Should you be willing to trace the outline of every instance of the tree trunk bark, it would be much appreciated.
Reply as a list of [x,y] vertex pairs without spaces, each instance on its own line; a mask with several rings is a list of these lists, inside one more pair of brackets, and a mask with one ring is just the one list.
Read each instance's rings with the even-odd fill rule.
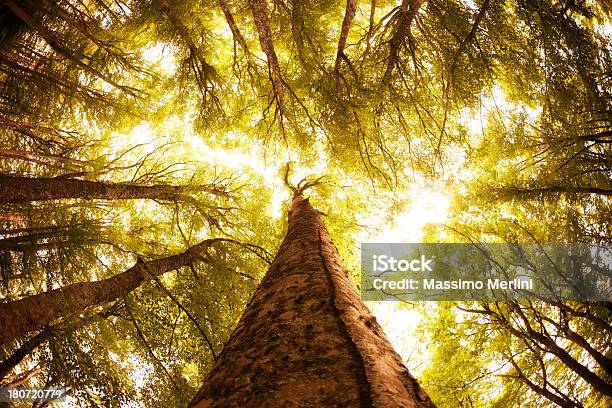
[[48,327],[26,341],[5,360],[0,363],[0,381],[4,380],[5,377],[28,355],[39,346],[54,336],[54,332],[52,328]]
[[267,0],[248,0],[258,34],[261,48],[266,55],[270,79],[273,87],[273,91],[281,109],[284,101],[284,86],[280,67],[273,43],[268,14]]
[[[75,64],[86,72],[110,84],[116,88],[133,96],[137,96],[139,92],[134,88],[121,85],[114,81],[112,77],[85,63],[79,56],[75,56],[73,51],[66,48],[62,43],[62,38],[49,28],[41,24],[36,18],[21,7],[18,1],[10,0],[4,0],[2,3],[13,13],[26,24],[44,40],[48,45],[53,50]],[[41,13],[47,13],[50,11],[41,8]]]
[[234,40],[242,47],[244,52],[248,55],[249,51],[248,46],[245,39],[236,23],[229,6],[225,0],[217,0],[217,4],[221,10],[232,33]]
[[343,58],[347,58],[344,52],[346,45],[350,28],[354,17],[356,13],[357,0],[347,0],[344,17],[340,34],[335,63],[334,70],[337,74],[339,72],[340,66]]
[[62,163],[62,167],[73,167],[80,168],[88,163],[85,161],[65,157],[60,155],[47,154],[31,151],[27,151],[4,149],[0,149],[0,156],[27,161],[42,165],[61,167],[54,163],[57,162]]
[[59,318],[81,312],[89,307],[106,303],[123,297],[142,284],[154,277],[190,264],[197,259],[198,254],[210,247],[213,243],[224,239],[209,239],[191,247],[183,253],[151,261],[138,261],[133,267],[113,277],[98,281],[73,284],[15,301],[0,304],[0,345],[31,332],[42,328]]
[[306,53],[304,40],[303,36],[305,23],[304,22],[304,4],[299,0],[291,0],[291,30],[293,39],[300,62],[304,65],[307,62],[306,57]]
[[207,380],[189,406],[198,408],[218,407],[436,407],[409,372],[386,338],[381,327],[360,299],[317,211],[299,194],[294,198],[289,214],[288,232],[270,268],[246,309],[238,325],[215,364]]
[[144,185],[125,183],[114,183],[73,179],[51,178],[36,178],[0,175],[0,203],[13,203],[33,201],[41,201],[59,199],[101,199],[105,200],[132,199],[183,200],[187,192],[204,191],[219,195],[226,195],[225,191],[213,185],[198,186],[192,187],[168,185]]

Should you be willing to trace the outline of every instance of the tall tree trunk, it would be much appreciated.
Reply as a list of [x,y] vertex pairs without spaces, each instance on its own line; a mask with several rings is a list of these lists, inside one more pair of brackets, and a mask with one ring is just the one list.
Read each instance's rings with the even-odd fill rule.
[[282,109],[282,105],[284,101],[284,85],[279,63],[273,44],[268,14],[267,0],[249,0],[250,7],[257,30],[262,51],[266,54],[269,74],[275,97],[279,104],[279,109]]
[[304,65],[307,62],[306,57],[306,52],[303,34],[305,30],[304,5],[300,0],[291,0],[291,30],[293,39],[300,62]]
[[249,54],[249,50],[246,41],[234,19],[229,6],[225,0],[217,0],[217,4],[221,10],[232,33],[235,42],[237,42],[243,49],[246,54]]
[[[70,242],[66,240],[66,231],[51,231],[49,232],[36,233],[0,239],[0,250],[3,250],[17,252],[27,252],[32,251],[45,250],[59,246],[63,246]],[[84,238],[79,244],[89,240],[89,238]]]
[[137,199],[180,200],[185,199],[188,192],[203,191],[219,195],[227,194],[220,186],[210,185],[196,186],[152,185],[143,185],[127,183],[114,183],[73,179],[51,178],[36,178],[0,175],[0,203],[12,203],[74,198],[113,200],[120,199]]
[[5,157],[27,161],[38,164],[43,165],[57,167],[75,167],[80,168],[88,163],[85,161],[65,157],[61,155],[46,154],[32,151],[27,151],[4,149],[0,149],[0,156]]
[[301,194],[296,194],[289,212],[288,231],[273,263],[246,309],[236,329],[224,347],[206,382],[191,403],[192,407],[436,407],[409,372],[386,338],[381,328],[360,298],[349,278],[336,249],[318,213]]
[[138,261],[133,267],[113,277],[98,281],[73,284],[15,301],[0,304],[0,345],[4,344],[29,332],[40,329],[57,319],[75,313],[79,313],[89,307],[106,303],[123,297],[142,284],[154,277],[190,264],[198,258],[198,254],[204,251],[214,243],[223,239],[217,238],[206,240],[191,247],[183,253],[151,261]]
[[343,59],[348,59],[344,52],[349,32],[353,19],[355,15],[356,11],[357,0],[347,0],[346,5],[345,12],[338,44],[334,70],[338,74],[342,60]]
[[55,332],[51,327],[47,327],[26,341],[5,360],[0,363],[0,381],[2,381],[22,360],[39,346],[54,336]]
[[[65,47],[63,38],[48,27],[40,23],[33,14],[22,8],[19,1],[11,0],[3,0],[2,3],[13,13],[42,38],[47,44],[52,49],[58,54],[66,58],[73,63],[86,72],[112,85],[116,88],[133,96],[138,96],[138,90],[129,86],[121,85],[113,80],[111,76],[82,61],[92,57],[83,55],[76,55],[74,51]],[[34,2],[37,8],[37,12],[44,14],[52,11],[38,5],[38,2]]]

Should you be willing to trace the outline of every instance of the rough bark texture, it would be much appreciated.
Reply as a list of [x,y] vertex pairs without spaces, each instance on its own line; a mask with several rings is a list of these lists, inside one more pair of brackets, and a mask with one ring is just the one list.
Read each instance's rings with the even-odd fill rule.
[[361,301],[317,212],[302,195],[298,195],[294,200],[290,211],[288,232],[271,267],[251,300],[236,329],[225,346],[208,379],[190,405],[198,408],[218,407],[434,407],[433,403],[410,374],[386,338],[381,328],[367,308]]
[[185,194],[191,191],[204,191],[216,194],[223,194],[223,190],[219,190],[212,186],[204,186],[188,187],[168,185],[143,185],[124,183],[113,183],[72,179],[50,178],[35,178],[0,175],[0,203],[11,203],[75,198],[113,200],[120,199],[142,199],[177,200],[183,199]]
[[132,267],[124,272],[107,279],[98,281],[73,284],[15,301],[0,304],[0,345],[31,332],[42,328],[59,318],[83,311],[88,307],[99,305],[121,298],[149,279],[190,264],[202,252],[218,239],[210,239],[191,247],[183,253],[147,262],[139,261]]

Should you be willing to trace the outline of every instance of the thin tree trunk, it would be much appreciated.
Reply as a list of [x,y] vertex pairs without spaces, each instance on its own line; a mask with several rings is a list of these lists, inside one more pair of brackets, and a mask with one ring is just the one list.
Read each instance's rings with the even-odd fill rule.
[[607,375],[612,378],[612,359],[599,351],[578,333],[572,330],[567,323],[563,324],[546,316],[542,316],[541,319],[555,326],[560,334],[564,337],[580,347],[590,354],[593,359],[603,368]]
[[34,178],[4,175],[0,175],[0,203],[16,203],[21,202],[76,198],[112,200],[121,199],[139,199],[182,200],[187,192],[204,191],[215,194],[226,194],[223,190],[213,185],[197,186],[192,187],[167,185],[144,185],[125,183],[114,183],[73,179],[49,178]]
[[540,386],[531,381],[522,371],[516,362],[512,359],[509,360],[517,372],[516,378],[528,386],[531,390],[544,397],[550,401],[556,404],[560,407],[565,408],[583,408],[582,404],[575,402],[570,399],[565,395],[561,396],[554,393],[544,386]]
[[454,54],[452,60],[452,64],[450,70],[451,75],[453,75],[461,55],[466,49],[469,44],[476,36],[479,26],[487,11],[490,5],[490,0],[484,0],[479,12],[475,18],[470,31],[461,43],[459,47]]
[[206,240],[188,249],[183,253],[151,261],[138,261],[133,267],[113,277],[98,281],[73,284],[19,300],[0,304],[0,346],[16,338],[35,330],[41,329],[55,320],[72,314],[81,312],[89,307],[106,303],[123,297],[142,284],[154,277],[190,264],[196,260],[199,254],[208,248],[215,242],[224,240],[219,238]]
[[229,6],[225,0],[217,0],[217,4],[222,11],[229,27],[232,32],[233,37],[236,42],[241,46],[246,54],[249,54],[249,50],[246,41],[234,19]]
[[369,18],[369,24],[368,31],[366,35],[366,46],[368,50],[371,43],[371,40],[374,29],[375,22],[376,4],[376,0],[371,0],[371,4]]
[[38,250],[47,249],[70,243],[99,242],[101,241],[84,234],[75,239],[71,240],[67,229],[61,228],[57,228],[32,233],[28,234],[18,235],[0,239],[0,249],[4,250],[20,252],[25,252],[33,250]]
[[406,39],[410,34],[411,25],[421,7],[425,2],[427,0],[403,0],[398,12],[399,14],[398,21],[392,37],[389,42],[389,55],[386,68],[383,77],[383,84],[388,84],[391,78],[393,72],[399,62],[400,51]]
[[528,198],[533,197],[544,196],[550,194],[566,193],[567,194],[592,194],[604,196],[612,196],[612,189],[587,186],[574,187],[568,186],[552,186],[548,187],[520,188],[513,188],[513,187],[502,189],[496,189],[501,196],[516,197],[523,197]]
[[282,110],[282,104],[284,100],[284,86],[279,64],[277,56],[274,48],[268,15],[268,9],[266,0],[249,0],[249,3],[257,30],[262,51],[266,54],[270,78],[275,96]]
[[304,41],[303,37],[304,27],[304,19],[303,15],[304,5],[300,0],[291,0],[291,28],[292,36],[296,49],[299,58],[302,64],[306,64],[306,53]]
[[557,357],[569,368],[584,379],[587,382],[596,390],[601,393],[608,396],[612,396],[612,384],[609,383],[594,372],[588,367],[582,364],[569,353],[561,347],[552,339],[533,330],[529,330],[528,336],[540,343],[540,348],[551,353]]
[[31,221],[38,221],[43,219],[42,214],[38,212],[33,214],[25,214],[11,213],[5,212],[7,213],[0,213],[0,221],[13,223]]
[[347,58],[344,52],[349,32],[353,19],[355,15],[356,11],[357,0],[347,0],[346,5],[345,12],[338,44],[334,70],[338,74],[342,60],[342,59]]
[[[138,90],[128,86],[121,85],[116,82],[108,75],[83,62],[82,59],[77,56],[70,50],[65,48],[62,43],[62,39],[57,36],[55,32],[39,23],[35,18],[23,9],[17,1],[11,0],[4,0],[3,3],[18,17],[43,39],[54,51],[71,61],[85,71],[96,77],[133,96],[138,96]],[[49,10],[42,10],[43,13]]]
[[39,346],[54,336],[54,330],[50,327],[49,326],[25,342],[17,349],[5,360],[0,363],[0,381],[4,380],[8,373],[12,370],[28,355]]
[[198,408],[216,407],[436,407],[409,372],[386,338],[381,328],[359,297],[318,213],[301,194],[296,194],[290,209],[288,231],[273,263],[246,309],[236,329],[224,347],[207,380],[189,406]]
[[54,162],[58,162],[62,163],[64,167],[68,166],[72,167],[76,166],[80,168],[88,163],[88,162],[69,158],[60,155],[46,154],[37,152],[5,149],[0,149],[0,156],[32,162],[38,164],[55,166]]

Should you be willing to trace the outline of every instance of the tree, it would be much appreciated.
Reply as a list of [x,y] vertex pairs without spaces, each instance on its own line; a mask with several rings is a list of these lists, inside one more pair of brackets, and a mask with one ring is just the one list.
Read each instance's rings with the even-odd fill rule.
[[[609,121],[599,113],[564,112],[563,118],[551,114],[528,117],[523,106],[498,109],[487,118],[488,124],[482,131],[488,142],[474,147],[469,156],[470,176],[463,180],[467,185],[463,193],[455,192],[453,214],[449,224],[432,229],[443,233],[445,240],[476,243],[485,242],[577,242],[598,244],[605,248],[610,242],[609,226],[610,210],[607,200],[610,185],[609,162],[604,158],[609,152],[605,129],[600,136],[596,131],[609,128]],[[468,351],[484,350],[492,370],[474,373],[468,378],[440,375],[432,365],[423,379],[429,390],[436,384],[460,384],[462,392],[471,393],[473,389],[504,389],[496,401],[497,406],[545,403],[568,407],[601,407],[609,403],[611,378],[610,341],[612,334],[610,302],[575,302],[543,299],[539,301],[523,301],[455,303],[459,314],[472,313],[477,315],[447,324],[451,331],[471,331],[465,352],[452,357],[452,364],[471,366],[463,360]],[[441,336],[436,337],[443,344],[438,348],[452,348],[457,336],[446,340]],[[494,376],[501,376],[503,381],[495,383]],[[472,364],[482,356],[467,361]]]
[[197,408],[234,406],[255,407],[294,406],[309,407],[332,406],[402,406],[431,407],[435,406],[392,348],[375,318],[361,301],[318,212],[303,195],[303,191],[314,183],[310,182],[294,188],[294,195],[288,213],[288,230],[274,261],[248,305],[237,327],[226,344],[203,387],[190,404]]
[[80,313],[89,307],[103,304],[122,298],[146,281],[158,279],[160,275],[192,264],[197,260],[206,259],[201,253],[206,252],[213,244],[226,241],[222,239],[209,239],[189,248],[183,253],[156,260],[146,261],[140,259],[134,266],[122,273],[105,280],[75,284],[18,300],[0,304],[0,321],[5,328],[0,336],[0,345],[34,330],[40,329],[57,319],[76,313]]
[[[611,49],[609,1],[575,0],[504,1],[474,0],[338,0],[7,0],[0,3],[0,303],[8,308],[77,287],[112,282],[131,266],[172,257],[205,240],[228,239],[273,250],[283,241],[283,186],[275,171],[289,160],[298,163],[303,174],[327,174],[331,181],[312,192],[318,208],[326,213],[325,224],[353,280],[359,276],[357,243],[374,230],[383,233],[406,217],[393,218],[418,201],[420,186],[426,185],[454,197],[445,228],[428,238],[435,241],[580,242],[610,244]],[[68,386],[81,406],[186,406],[201,385],[268,267],[248,246],[217,244],[196,261],[144,282],[119,299],[88,306],[77,313],[48,310],[51,321],[0,346],[2,384]],[[606,304],[537,301],[531,304],[460,304],[415,306],[415,310],[433,310],[422,323],[423,338],[406,364],[418,356],[427,367],[420,373],[412,369],[439,407],[511,407],[562,404],[595,408],[608,407],[611,314]]]
[[123,199],[152,199],[172,201],[185,201],[189,199],[186,193],[191,192],[203,192],[215,195],[228,195],[222,186],[211,185],[191,186],[156,185],[142,185],[131,183],[112,183],[72,179],[31,178],[5,175],[0,175],[0,192],[2,196],[0,203],[13,203],[33,201],[43,201],[57,199],[75,198],[112,200]]

